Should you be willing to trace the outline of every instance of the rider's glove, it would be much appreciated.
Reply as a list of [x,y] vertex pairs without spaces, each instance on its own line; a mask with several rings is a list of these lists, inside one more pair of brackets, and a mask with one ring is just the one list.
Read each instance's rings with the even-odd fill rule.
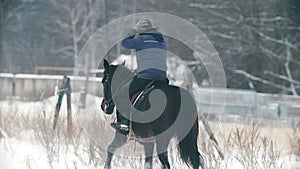
[[147,25],[149,25],[142,20],[139,20],[141,21],[137,21],[139,22],[132,28],[135,29],[137,33],[142,33],[146,31],[147,29]]

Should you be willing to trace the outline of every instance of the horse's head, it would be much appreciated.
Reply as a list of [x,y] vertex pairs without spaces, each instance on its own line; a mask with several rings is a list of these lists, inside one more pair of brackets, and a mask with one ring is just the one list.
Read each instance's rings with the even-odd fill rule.
[[[129,78],[132,77],[132,72],[124,66],[124,63],[120,65],[112,65],[106,60],[104,60],[104,71],[102,80],[103,88],[103,98],[101,106],[102,110],[107,114],[112,114],[115,106],[115,104],[113,100],[113,96],[117,89],[120,84],[121,86],[125,82],[131,79]],[[115,83],[113,83],[113,80],[115,80]]]
[[117,68],[118,67],[114,65],[110,65],[107,60],[104,60],[104,71],[102,80],[103,88],[103,98],[101,106],[102,110],[107,114],[112,114],[115,106],[114,101],[113,103],[111,88],[112,78],[114,73]]

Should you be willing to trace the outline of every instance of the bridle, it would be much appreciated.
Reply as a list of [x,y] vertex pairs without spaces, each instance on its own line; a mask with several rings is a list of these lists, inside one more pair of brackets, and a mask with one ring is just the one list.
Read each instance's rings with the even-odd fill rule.
[[119,87],[112,93],[111,89],[112,77],[115,72],[115,71],[117,68],[119,66],[123,65],[124,63],[122,64],[117,66],[114,65],[107,68],[106,69],[104,72],[103,78],[102,80],[103,88],[103,92],[104,96],[101,105],[101,109],[107,114],[112,114],[115,106],[114,100],[113,99],[115,94],[117,94],[119,90],[127,81],[120,82]]
[[[108,95],[109,90],[108,89],[110,88],[109,77],[108,79],[109,75],[108,73],[105,73],[103,77],[102,83],[104,88],[103,87],[104,91],[103,89],[104,96],[101,104],[101,109],[107,114],[112,114],[113,112],[113,110],[115,106],[112,95],[110,92]],[[109,97],[109,99],[106,97],[110,96],[112,97]]]

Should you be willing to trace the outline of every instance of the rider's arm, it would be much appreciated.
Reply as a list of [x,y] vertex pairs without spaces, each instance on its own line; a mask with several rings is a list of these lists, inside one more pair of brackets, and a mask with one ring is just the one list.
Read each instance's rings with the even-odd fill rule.
[[140,47],[143,41],[142,42],[141,38],[137,37],[135,37],[136,33],[137,33],[135,29],[130,29],[125,37],[122,41],[122,45],[124,48],[133,49],[140,49]]

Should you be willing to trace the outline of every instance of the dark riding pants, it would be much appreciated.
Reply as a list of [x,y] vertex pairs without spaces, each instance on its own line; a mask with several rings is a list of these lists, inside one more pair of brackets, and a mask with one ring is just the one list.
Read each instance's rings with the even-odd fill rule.
[[[124,124],[128,124],[129,122],[127,117],[130,117],[131,106],[130,99],[133,95],[144,90],[145,88],[153,79],[143,79],[139,78],[136,76],[134,76],[132,80],[128,83],[123,86],[115,97],[114,100],[116,104],[118,110],[122,112],[120,113],[119,111],[117,114],[117,121],[122,123]],[[165,82],[168,83],[168,79],[166,79]],[[129,96],[128,93],[128,89],[129,91]]]
[[144,90],[147,85],[153,80],[151,79],[143,79],[139,78],[136,76],[134,76],[130,83],[129,88],[129,96],[130,98],[135,94]]

